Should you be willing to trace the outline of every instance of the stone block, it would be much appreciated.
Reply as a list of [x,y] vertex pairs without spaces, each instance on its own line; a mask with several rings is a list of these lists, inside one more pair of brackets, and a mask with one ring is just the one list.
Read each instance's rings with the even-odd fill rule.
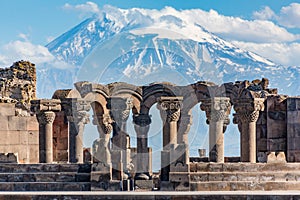
[[15,116],[15,104],[9,103],[0,103],[0,116]]
[[23,130],[27,130],[27,117],[11,116],[9,116],[8,119],[9,121],[8,126],[9,130],[18,130],[16,131]]
[[160,190],[163,191],[174,191],[174,186],[171,182],[167,181],[161,181],[160,184]]
[[209,170],[209,164],[207,163],[197,163],[196,166],[196,171],[199,172],[208,172]]
[[153,180],[136,180],[134,181],[135,189],[136,190],[151,191],[152,191],[154,185],[153,184]]
[[222,182],[211,182],[210,185],[210,191],[230,191],[231,188],[229,183],[228,182],[224,182],[220,181]]
[[285,151],[287,146],[287,142],[286,138],[280,138],[276,139],[268,139],[268,150],[271,151]]
[[287,147],[288,150],[300,150],[299,143],[300,145],[300,137],[295,137],[297,138],[291,138],[288,140]]
[[75,181],[78,182],[89,182],[91,179],[91,174],[87,173],[79,173],[81,174],[76,174],[75,177]]
[[209,173],[208,178],[210,182],[213,181],[222,181],[223,179],[223,174],[221,173]]
[[298,97],[291,97],[287,98],[287,110],[289,111],[293,111],[300,110],[300,98]]
[[264,173],[260,174],[259,178],[259,182],[262,182],[275,181],[275,174],[271,172],[272,173]]
[[255,182],[259,182],[259,175],[255,173],[254,174],[252,173],[237,173],[237,181],[248,181]]
[[56,174],[55,179],[56,182],[74,182],[76,181],[75,177],[76,178],[74,173],[59,173],[61,174]]
[[188,182],[190,181],[190,177],[189,173],[175,172],[170,172],[169,175],[169,180],[172,182]]
[[238,179],[237,174],[235,173],[223,173],[223,181],[230,182],[239,180]]
[[119,181],[110,181],[108,185],[107,191],[121,191],[121,182]]
[[0,191],[14,191],[14,187],[13,183],[1,183],[0,186]]
[[219,172],[223,171],[223,164],[217,163],[210,163],[208,166],[208,170],[211,172]]
[[189,182],[172,182],[174,186],[174,190],[177,191],[190,191],[190,186]]
[[29,116],[25,118],[27,119],[27,130],[30,131],[37,131],[39,130],[39,126],[38,122],[36,118],[36,116]]
[[29,163],[38,163],[39,161],[39,146],[38,144],[36,145],[30,145],[29,148]]
[[0,131],[5,131],[9,130],[8,125],[8,123],[9,121],[7,116],[0,116]]
[[39,132],[37,131],[20,131],[20,144],[29,145],[35,144],[39,144]]
[[[20,143],[20,132],[18,131],[0,131],[0,145],[19,145]],[[12,151],[10,152],[14,152],[16,151]]]
[[287,114],[287,124],[295,124],[299,123],[300,115],[300,111],[288,111]]
[[193,182],[206,182],[210,179],[207,178],[209,177],[208,173],[191,173],[190,176],[190,180]]
[[288,130],[287,133],[288,140],[291,139],[295,138],[300,137],[300,123],[295,123],[297,124],[288,124],[287,129]]
[[259,138],[261,139],[257,139],[257,150],[260,151],[268,151],[267,140],[266,138]]
[[53,173],[46,173],[48,174],[44,173],[37,173],[36,175],[35,173],[35,178],[36,182],[55,182],[56,180],[56,178],[57,174]]
[[111,181],[112,177],[111,173],[109,172],[91,172],[91,179],[89,179],[93,182],[107,182]]

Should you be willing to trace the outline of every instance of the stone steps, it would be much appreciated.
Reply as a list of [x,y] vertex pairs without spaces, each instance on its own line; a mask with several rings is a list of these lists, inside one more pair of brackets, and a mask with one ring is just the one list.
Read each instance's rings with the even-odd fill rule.
[[224,181],[252,181],[256,182],[277,181],[299,181],[300,183],[300,171],[289,171],[285,172],[275,171],[264,171],[262,172],[198,172],[190,173],[190,180],[192,181],[199,182],[203,182]]
[[27,173],[21,172],[23,173],[0,173],[0,183],[3,182],[89,182],[90,180],[90,173],[86,173],[66,172],[43,172],[45,173],[39,172],[31,173]]
[[91,187],[90,180],[91,164],[0,164],[0,191],[90,191]]
[[0,164],[0,173],[18,173],[25,172],[23,173],[38,172],[71,172],[86,173],[90,173],[91,171],[91,165],[89,164],[18,164],[15,163],[11,164]]
[[0,184],[0,191],[90,191],[90,186],[91,188],[90,182],[3,182],[1,183]]
[[198,163],[190,163],[190,171],[193,172],[254,172],[273,171],[300,171],[300,163],[204,163],[200,162]]
[[264,191],[277,190],[300,190],[300,163],[229,163],[203,163],[190,163],[190,190],[195,191],[227,191],[258,190]]
[[300,189],[300,182],[294,181],[282,181],[274,182],[276,181],[267,182],[263,182],[243,181],[216,181],[212,182],[192,182],[190,183],[190,187],[192,191],[255,191],[253,190],[260,191],[264,191],[279,190],[284,191],[282,190],[299,191]]

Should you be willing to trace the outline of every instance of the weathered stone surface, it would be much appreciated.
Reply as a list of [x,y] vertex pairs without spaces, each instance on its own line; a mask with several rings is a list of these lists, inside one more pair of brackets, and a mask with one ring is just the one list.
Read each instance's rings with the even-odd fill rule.
[[15,116],[15,104],[13,103],[0,103],[0,116]]
[[154,185],[153,184],[153,180],[135,180],[134,185],[135,183],[135,190],[150,191],[152,190]]

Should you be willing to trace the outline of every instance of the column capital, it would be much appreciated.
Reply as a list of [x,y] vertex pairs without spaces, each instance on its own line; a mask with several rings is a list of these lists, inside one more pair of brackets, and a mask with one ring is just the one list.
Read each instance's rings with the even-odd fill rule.
[[213,98],[203,99],[201,100],[200,109],[203,111],[205,111],[207,119],[207,121],[208,125],[210,121],[214,121],[215,122],[220,121],[224,121],[224,122],[225,125],[229,124],[229,117],[231,105],[230,100],[228,97],[215,97]]
[[62,100],[62,108],[65,113],[65,114],[67,117],[68,121],[73,122],[77,124],[81,123],[85,124],[89,123],[89,116],[88,111],[89,111],[91,107],[90,102],[82,99],[74,98],[64,98],[66,99]]
[[116,122],[118,123],[122,122],[127,121],[131,108],[132,110],[133,104],[133,100],[132,98],[116,97],[110,97],[107,102],[107,107],[110,111],[112,119]]
[[39,112],[37,115],[37,117],[39,124],[44,124],[42,125],[48,124],[52,124],[54,122],[55,118],[55,113],[51,111],[45,111],[43,112]]
[[170,122],[176,122],[179,120],[180,116],[180,111],[182,107],[182,103],[183,97],[179,96],[180,97],[162,97],[158,98],[158,102],[157,106],[160,111],[162,112],[166,112],[167,116],[167,121]]
[[101,129],[104,134],[110,134],[112,130],[113,129],[111,123],[112,125],[113,120],[111,118],[109,114],[96,114],[98,115],[93,115],[93,124],[98,126],[98,128],[102,128]]
[[264,110],[264,103],[265,99],[263,98],[252,98],[254,99],[246,98],[242,98],[240,99],[236,99],[234,102],[234,109],[236,112],[235,116],[234,114],[235,119],[235,123],[241,122],[244,123],[256,122],[259,116],[259,112]]
[[147,114],[140,113],[140,114],[133,115],[133,122],[135,125],[142,126],[142,127],[149,126],[151,123],[151,115]]

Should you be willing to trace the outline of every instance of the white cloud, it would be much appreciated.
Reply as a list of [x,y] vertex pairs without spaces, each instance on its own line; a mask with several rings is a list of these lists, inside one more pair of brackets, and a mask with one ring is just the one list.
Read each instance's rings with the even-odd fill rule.
[[21,60],[27,60],[37,65],[37,67],[41,67],[48,66],[56,68],[68,68],[73,67],[68,64],[64,63],[66,62],[59,61],[50,53],[46,47],[39,45],[32,44],[32,43],[28,41],[23,41],[18,40],[11,42],[0,47],[0,66],[2,67],[6,67],[10,66],[15,62]]
[[96,14],[100,12],[98,5],[96,3],[88,1],[84,4],[72,5],[68,3],[67,3],[62,7],[67,10],[72,10],[77,11],[82,13],[80,14]]
[[189,16],[189,20],[191,20],[201,25],[211,32],[217,34],[222,37],[226,39],[233,40],[247,41],[252,42],[281,42],[294,41],[300,37],[291,33],[290,33],[285,29],[276,25],[272,21],[254,20],[247,20],[237,17],[225,16],[220,14],[213,10],[211,10],[208,12],[202,10],[196,9],[198,10],[188,10],[182,11],[182,14]]
[[[165,16],[174,16],[178,18],[184,22],[180,23],[183,25],[192,23],[200,25],[210,32],[214,33],[220,36],[225,39],[230,40],[236,40],[252,42],[290,42],[296,40],[300,38],[300,36],[289,32],[286,29],[275,24],[271,21],[261,20],[246,20],[238,17],[226,16],[223,15],[214,10],[206,11],[200,9],[182,10],[176,10],[173,8],[167,7],[162,10],[135,9],[146,16],[150,16],[154,22],[158,21],[160,19]],[[134,12],[136,10],[130,10],[128,13]],[[268,15],[272,15],[270,12]]]
[[299,66],[300,60],[300,43],[289,43],[291,44],[285,43],[253,43],[249,42],[233,41],[234,44],[239,47],[256,53],[276,63],[281,64],[287,66]]
[[300,4],[298,3],[293,3],[288,6],[284,7],[283,6],[280,12],[280,14],[278,18],[278,22],[282,25],[283,25],[289,28],[300,28]]
[[28,41],[29,39],[28,40],[29,34],[19,33],[18,37],[24,40],[24,41]]
[[276,14],[274,12],[270,7],[266,6],[264,8],[259,11],[255,11],[253,14],[253,16],[255,19],[264,20],[268,20],[276,18]]
[[272,20],[276,22],[280,25],[289,28],[300,28],[300,4],[298,3],[291,3],[290,5],[282,7],[280,11],[280,13],[276,14],[272,9],[267,6],[263,8],[263,9],[259,11],[255,11],[252,16],[256,19],[265,20]]

